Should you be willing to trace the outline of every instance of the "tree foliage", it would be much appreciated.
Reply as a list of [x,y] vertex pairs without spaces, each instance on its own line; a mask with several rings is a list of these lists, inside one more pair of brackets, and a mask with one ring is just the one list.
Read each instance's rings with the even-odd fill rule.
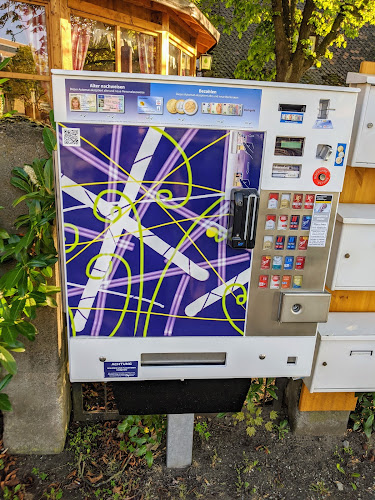
[[[247,59],[240,62],[235,71],[236,78],[298,82],[307,70],[314,65],[320,66],[322,58],[333,58],[332,47],[346,47],[346,39],[357,37],[361,28],[367,23],[375,25],[375,0],[220,0],[197,0],[199,6],[216,26],[222,26],[224,33],[231,34],[235,29],[240,37],[253,25],[255,32],[249,46]],[[228,11],[223,17],[219,3],[225,4]]]

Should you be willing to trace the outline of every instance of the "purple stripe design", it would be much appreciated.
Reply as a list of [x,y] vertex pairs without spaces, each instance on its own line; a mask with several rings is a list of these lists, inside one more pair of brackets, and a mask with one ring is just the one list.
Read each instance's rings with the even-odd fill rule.
[[[100,233],[78,226],[76,226],[79,232],[80,237],[82,236],[91,240],[96,239],[99,234]],[[134,244],[130,242],[124,242],[120,240],[117,245],[126,249],[133,250],[134,248]],[[64,227],[64,232],[75,234],[75,230],[69,227]],[[103,238],[99,238],[96,242],[101,242]]]
[[[250,260],[250,251],[237,256],[226,258],[226,265],[229,266],[248,261]],[[107,289],[109,289],[126,286],[128,281],[127,278],[118,278],[111,281],[107,280],[103,282],[106,286]],[[143,282],[159,279],[160,275],[160,271],[154,271],[143,275]],[[184,274],[184,271],[177,267],[167,269],[165,277],[175,276]],[[216,267],[219,263],[218,259],[210,262],[210,264],[204,261],[196,264],[204,269],[211,269],[211,266]],[[76,296],[82,294],[83,289],[71,287],[68,291],[68,296]],[[131,279],[132,284],[140,283],[139,282],[141,278],[140,275],[134,275]]]
[[[108,189],[117,189],[117,184],[116,180],[118,179],[119,171],[118,167],[113,162],[119,163],[121,144],[122,126],[118,126],[114,125],[113,129],[110,153],[110,158],[114,161],[110,161],[108,167]],[[99,336],[104,314],[103,310],[95,312],[93,327],[91,333],[92,336]],[[98,294],[97,307],[104,308],[106,303],[106,294]],[[108,193],[107,198],[108,202],[115,202],[117,195],[114,193]],[[117,245],[117,248],[124,253],[127,246]],[[110,223],[105,223],[103,228],[107,229]],[[103,289],[107,288],[103,283]],[[120,243],[121,239],[117,242]]]
[[[81,147],[72,147],[64,146],[69,152],[85,161],[87,163],[93,166],[104,173],[108,175],[108,164],[93,155],[93,154],[86,151]],[[128,180],[126,174],[119,170],[118,173],[118,179],[124,181]],[[60,143],[62,143],[61,135],[60,131]],[[125,170],[129,170],[126,168],[125,166]],[[117,169],[119,167],[115,166]]]
[[[221,263],[218,269],[218,273],[222,278],[225,283],[226,279],[226,267],[225,263],[226,251],[226,237],[224,240],[218,243],[218,258]],[[230,136],[228,135],[225,139],[224,151],[223,158],[222,181],[221,182],[221,190],[225,192],[226,184],[227,171],[228,159],[228,154],[229,148]],[[227,227],[227,216],[221,216],[219,220],[220,225]],[[218,276],[218,286],[221,286],[221,281]],[[228,206],[229,209],[229,203]]]
[[[189,238],[185,240],[185,241],[181,246],[179,250],[180,252],[184,252],[192,243],[192,241],[196,241],[199,237],[203,235],[207,228],[207,223],[205,219],[200,220],[200,227],[199,227],[191,233]],[[219,209],[212,215],[218,216],[218,218],[221,214],[226,213],[229,207],[229,201],[225,201],[221,203]],[[209,221],[216,221],[217,217],[210,217]],[[221,279],[220,282],[221,285]]]
[[[157,181],[163,179],[173,168],[181,154],[175,147],[154,180]],[[91,335],[99,337],[104,315],[104,310],[102,309],[95,312],[94,325]],[[198,131],[197,129],[190,129],[182,137],[179,143],[180,147],[183,149],[190,143]],[[138,214],[141,221],[150,205],[151,201],[138,206]],[[120,259],[114,259],[113,265],[111,273],[108,281],[112,280],[117,270],[120,263]],[[106,303],[107,298],[106,294],[100,294],[98,298],[97,307],[104,308]],[[126,249],[120,248],[117,254],[123,258]],[[129,242],[132,236],[133,235],[124,236],[121,241],[125,242]],[[119,148],[121,144],[121,139],[119,142]]]
[[[178,311],[186,289],[190,280],[190,276],[184,275],[181,279],[175,294],[171,307],[169,314],[176,315]],[[164,336],[171,336],[173,332],[174,325],[176,320],[176,318],[170,315],[167,320],[166,326],[164,332]]]

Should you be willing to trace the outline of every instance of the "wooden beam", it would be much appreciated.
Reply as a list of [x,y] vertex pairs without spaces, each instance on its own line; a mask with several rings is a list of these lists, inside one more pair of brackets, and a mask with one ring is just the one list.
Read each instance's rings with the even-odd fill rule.
[[100,6],[85,1],[77,0],[68,0],[68,4],[78,15],[87,16],[93,15],[94,16],[103,19],[108,23],[112,25],[118,23],[125,25],[131,29],[137,29],[147,30],[153,32],[160,32],[162,28],[159,24],[145,20]]
[[348,392],[312,393],[311,394],[303,382],[299,403],[299,409],[301,412],[310,411],[353,411],[356,406],[357,399],[354,392]]
[[44,81],[48,81],[48,83],[51,79],[51,76],[47,75],[41,75],[22,73],[10,72],[4,71],[0,71],[0,78],[19,79],[31,80]]
[[171,30],[169,32],[171,36],[171,40],[172,40],[177,43],[180,47],[178,48],[182,48],[181,47],[191,56],[193,56],[194,55],[195,47],[187,43],[183,40],[176,34]]
[[121,30],[119,26],[116,26],[115,31],[116,42],[115,45],[115,71],[117,72],[121,72]]
[[161,61],[160,74],[164,75],[168,75],[168,67],[169,45],[169,15],[165,13],[162,13],[162,30],[160,44],[160,59]]

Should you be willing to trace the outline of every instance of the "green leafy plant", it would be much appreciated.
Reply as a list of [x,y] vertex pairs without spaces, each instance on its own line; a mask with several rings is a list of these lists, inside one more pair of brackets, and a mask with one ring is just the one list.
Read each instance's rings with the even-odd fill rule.
[[318,493],[319,496],[323,498],[327,496],[330,496],[331,492],[327,486],[325,485],[324,481],[319,481],[316,483],[311,483],[309,489],[312,491]]
[[265,423],[262,414],[263,410],[260,405],[265,403],[268,396],[277,400],[276,387],[274,384],[274,379],[265,379],[261,378],[255,380],[250,386],[242,411],[233,415],[235,425],[243,421],[246,423],[246,432],[249,437],[255,436],[256,428],[261,426],[264,424],[265,429],[270,432],[273,430],[274,426],[273,422],[277,417],[278,415],[276,411],[271,411],[269,416],[270,420]]
[[355,411],[349,417],[354,421],[353,430],[362,430],[368,439],[375,430],[375,423],[374,419],[375,415],[375,393],[359,393],[356,407]]
[[278,439],[280,440],[284,439],[284,438],[289,431],[289,425],[287,420],[285,419],[278,424],[274,424],[274,429],[277,431],[278,435]]
[[122,450],[126,450],[134,455],[145,458],[148,467],[152,466],[154,458],[153,452],[159,447],[162,438],[166,431],[166,415],[145,415],[141,416],[135,415],[130,415],[118,425],[119,432],[126,434],[125,439],[120,444]]
[[208,430],[208,426],[207,422],[201,421],[203,422],[197,422],[194,428],[202,440],[203,441],[208,441],[211,435],[211,434]]
[[45,473],[40,471],[38,468],[34,467],[33,466],[31,473],[33,474],[37,477],[43,481],[47,479],[48,479],[48,474]]
[[60,489],[62,488],[56,489],[53,487],[51,487],[49,491],[45,492],[44,491],[43,498],[50,500],[61,500],[61,499],[63,495],[63,491]]
[[53,266],[57,260],[53,237],[53,224],[55,217],[54,181],[52,152],[56,147],[56,139],[54,131],[46,127],[43,131],[44,145],[49,155],[48,159],[36,159],[29,165],[14,168],[12,172],[11,184],[26,193],[13,202],[13,207],[24,201],[28,212],[17,218],[14,225],[19,232],[11,235],[5,229],[0,229],[0,262],[7,263],[8,271],[3,274],[0,280],[0,362],[4,374],[0,382],[0,410],[11,411],[11,405],[8,395],[2,392],[18,370],[12,352],[24,352],[25,346],[19,337],[34,341],[37,331],[32,322],[36,317],[37,308],[45,306],[57,307],[53,295],[59,291],[58,287],[49,285],[48,281],[53,275]]
[[23,494],[25,489],[25,485],[21,484],[17,484],[14,488],[10,489],[6,486],[5,486],[3,492],[2,490],[4,500],[20,500],[20,498],[24,498]]

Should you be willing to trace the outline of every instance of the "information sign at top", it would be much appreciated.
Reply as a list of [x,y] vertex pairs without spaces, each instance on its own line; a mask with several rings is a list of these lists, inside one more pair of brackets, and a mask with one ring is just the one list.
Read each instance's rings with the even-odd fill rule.
[[258,129],[260,110],[262,93],[261,89],[216,86],[194,85],[173,83],[151,83],[122,80],[72,79],[66,79],[65,83],[67,114],[68,121],[79,122],[115,122],[140,125],[151,123],[174,126],[212,127],[242,129]]

